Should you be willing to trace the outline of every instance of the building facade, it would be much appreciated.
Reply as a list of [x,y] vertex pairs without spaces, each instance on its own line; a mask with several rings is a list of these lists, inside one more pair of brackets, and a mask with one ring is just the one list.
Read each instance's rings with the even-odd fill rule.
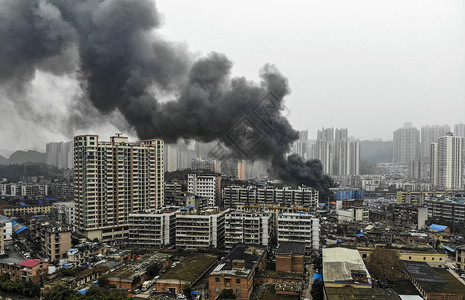
[[245,244],[269,246],[273,237],[274,233],[273,219],[271,214],[267,213],[252,213],[230,212],[225,217],[225,249],[231,249],[238,244]]
[[221,176],[217,174],[206,175],[188,174],[188,181],[187,188],[188,192],[198,196],[204,197],[208,199],[208,205],[212,207],[220,204],[221,198]]
[[464,138],[454,136],[451,134],[439,138],[437,142],[431,144],[431,181],[433,188],[447,190],[455,190],[464,188],[463,187],[464,157]]
[[312,216],[312,215],[304,213],[282,213],[278,215],[277,228],[277,237],[278,243],[290,242],[305,243],[305,251],[307,255],[314,251],[319,251],[320,247],[320,232],[319,219]]
[[171,212],[158,211],[151,213],[137,213],[129,214],[129,246],[140,248],[163,248],[175,245],[176,223],[176,212]]
[[156,139],[141,141],[137,143],[129,143],[127,137],[117,136],[111,137],[110,142],[101,142],[97,135],[83,135],[74,137],[74,195],[77,206],[77,225],[79,232],[88,238],[106,241],[126,238],[128,234],[129,213],[138,212],[147,209],[156,209],[163,206],[164,196],[163,186],[164,182],[164,141]]
[[408,165],[411,161],[417,159],[419,156],[419,150],[420,134],[417,128],[413,127],[411,123],[405,123],[403,127],[393,132],[393,163],[400,164],[404,164]]

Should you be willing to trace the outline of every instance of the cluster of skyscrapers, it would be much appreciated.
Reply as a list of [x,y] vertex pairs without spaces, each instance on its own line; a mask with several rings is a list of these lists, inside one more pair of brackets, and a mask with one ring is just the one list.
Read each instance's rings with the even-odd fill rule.
[[324,172],[331,175],[360,175],[360,142],[348,136],[348,129],[323,128],[317,132],[317,139],[312,146],[312,158],[319,159],[322,163]]
[[434,188],[439,189],[459,189],[463,188],[463,178],[465,170],[464,165],[464,153],[465,123],[455,124],[453,134],[449,125],[445,125],[423,126],[420,131],[409,123],[405,123],[403,127],[393,132],[393,163],[399,164],[408,165],[410,169],[410,176],[417,179],[422,179],[429,178]]

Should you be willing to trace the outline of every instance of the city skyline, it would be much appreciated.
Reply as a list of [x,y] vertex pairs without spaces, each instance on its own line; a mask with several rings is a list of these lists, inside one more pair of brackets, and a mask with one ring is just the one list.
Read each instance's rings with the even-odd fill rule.
[[[289,7],[289,16],[283,14],[279,3],[251,3],[237,2],[229,8],[227,14],[221,12],[224,4],[207,1],[197,4],[186,1],[162,1],[156,2],[161,15],[162,26],[155,31],[162,37],[182,44],[196,58],[213,51],[225,53],[233,61],[231,76],[244,76],[255,81],[260,69],[266,63],[274,64],[290,82],[291,94],[285,97],[286,115],[295,130],[310,130],[310,139],[320,127],[349,128],[353,135],[362,140],[376,139],[391,140],[393,130],[408,120],[418,127],[431,124],[456,124],[463,121],[460,112],[465,110],[465,91],[461,84],[465,79],[465,61],[462,56],[465,45],[461,37],[465,31],[463,3],[459,1],[440,2],[436,1],[424,1],[373,3],[369,1],[356,1],[349,4],[342,1],[314,2],[297,2]],[[0,122],[5,143],[2,149],[20,149],[43,147],[38,143],[43,140],[56,141],[70,140],[77,134],[94,133],[107,136],[120,131],[134,139],[135,134],[119,112],[113,111],[103,116],[90,106],[76,119],[70,118],[70,112],[81,107],[80,98],[85,97],[77,79],[77,55],[72,49],[66,53],[67,65],[63,65],[61,71],[53,74],[45,67],[36,69],[25,90],[19,94],[8,89],[8,81],[2,81],[0,96],[5,117]],[[163,101],[174,97],[162,92],[159,96]],[[258,13],[269,16],[256,23]],[[241,23],[233,22],[241,15]],[[295,36],[289,32],[304,32]],[[72,72],[65,71],[71,66]],[[294,56],[290,60],[289,51]]]

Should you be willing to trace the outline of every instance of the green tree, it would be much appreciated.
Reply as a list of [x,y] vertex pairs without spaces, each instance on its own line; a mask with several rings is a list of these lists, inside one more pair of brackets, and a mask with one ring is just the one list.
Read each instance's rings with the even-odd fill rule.
[[69,288],[64,286],[59,285],[54,287],[49,291],[44,294],[44,300],[75,300],[80,298],[81,296],[75,291]]
[[190,285],[185,285],[183,288],[183,292],[185,296],[189,298],[191,293],[192,289]]
[[109,281],[107,277],[105,276],[103,276],[98,279],[98,286],[102,288],[107,288],[109,285]]
[[367,261],[367,267],[372,276],[380,280],[395,281],[399,281],[402,277],[402,265],[400,261],[399,257],[396,251],[389,249],[380,248],[376,248],[369,257]]
[[310,292],[311,295],[313,300],[323,300],[323,291],[324,283],[318,279],[317,279],[313,282],[312,287],[312,288]]

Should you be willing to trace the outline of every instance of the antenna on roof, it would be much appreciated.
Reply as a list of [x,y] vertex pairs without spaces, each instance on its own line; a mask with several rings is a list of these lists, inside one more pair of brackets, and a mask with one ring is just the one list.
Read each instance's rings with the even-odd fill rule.
[[116,136],[119,137],[124,133],[115,133]]

